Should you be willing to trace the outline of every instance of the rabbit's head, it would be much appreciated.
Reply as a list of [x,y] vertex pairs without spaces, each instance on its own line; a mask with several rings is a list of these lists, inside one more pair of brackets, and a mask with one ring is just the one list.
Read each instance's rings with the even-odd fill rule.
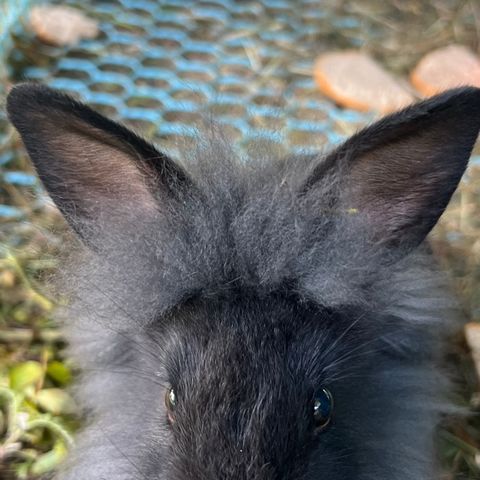
[[217,480],[428,479],[434,470],[433,432],[441,406],[445,383],[434,366],[439,350],[439,333],[449,322],[444,294],[421,244],[447,205],[463,173],[480,127],[480,90],[469,88],[454,90],[390,116],[360,132],[327,155],[276,158],[263,150],[256,158],[240,158],[216,132],[179,163],[122,126],[66,96],[42,86],[24,85],[13,88],[6,102],[10,119],[19,131],[47,191],[81,241],[81,257],[64,282],[73,285],[71,340],[87,373],[82,396],[98,413],[80,441],[77,457],[63,478]]

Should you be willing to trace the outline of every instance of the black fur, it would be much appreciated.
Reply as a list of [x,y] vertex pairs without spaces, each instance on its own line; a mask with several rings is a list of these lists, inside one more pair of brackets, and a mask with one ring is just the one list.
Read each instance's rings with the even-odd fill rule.
[[[59,284],[73,298],[66,317],[72,350],[85,372],[78,395],[92,411],[92,419],[59,479],[258,480],[379,480],[428,480],[438,474],[433,435],[439,414],[449,407],[444,398],[449,384],[436,366],[442,351],[442,338],[451,331],[454,317],[442,275],[437,272],[422,242],[445,208],[464,171],[480,127],[480,89],[457,89],[416,105],[366,128],[329,155],[281,159],[260,151],[257,158],[239,158],[215,130],[178,164],[132,133],[64,95],[41,86],[23,85],[14,88],[6,101],[9,115],[19,132],[48,191],[81,239]],[[312,408],[315,391],[327,386],[336,399],[332,426],[320,433],[314,430]],[[179,401],[171,424],[163,401],[168,386],[174,386]]]

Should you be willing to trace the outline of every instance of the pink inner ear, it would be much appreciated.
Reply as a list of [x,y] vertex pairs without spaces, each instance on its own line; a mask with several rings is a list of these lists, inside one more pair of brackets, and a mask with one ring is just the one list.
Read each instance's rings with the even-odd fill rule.
[[374,236],[377,240],[388,239],[393,235],[415,235],[420,234],[423,238],[435,224],[446,206],[460,179],[463,169],[449,168],[448,162],[442,158],[444,153],[439,146],[429,149],[428,144],[412,145],[407,141],[381,147],[355,160],[350,173],[345,180],[343,203],[347,209],[354,209],[366,215]]
[[331,168],[337,168],[341,186],[340,196],[343,210],[354,209],[365,216],[373,238],[378,241],[394,241],[401,244],[417,244],[421,242],[438,220],[446,207],[464,172],[478,132],[478,126],[471,123],[470,110],[474,109],[464,96],[474,96],[475,92],[467,90],[428,101],[382,120],[353,137],[337,153],[337,164]]
[[153,146],[122,125],[118,124],[58,91],[37,84],[24,84],[13,88],[7,99],[7,108],[9,117],[18,130],[42,181],[50,195],[71,225],[82,236],[82,225],[89,224],[89,230],[100,230],[115,218],[115,225],[124,225],[138,216],[147,219],[157,213],[163,201],[175,197],[177,186],[188,184],[185,172],[170,159],[156,150]]
[[[105,200],[134,202],[142,204],[146,208],[155,206],[154,199],[148,188],[146,173],[142,172],[134,161],[134,157],[123,150],[106,144],[92,142],[90,138],[74,133],[68,133],[61,136],[63,146],[57,150],[69,165],[70,172],[65,172],[64,178],[69,175],[82,191]],[[83,198],[83,201],[88,201],[88,198]],[[150,182],[154,179],[150,178]]]
[[145,172],[141,161],[136,158],[136,152],[109,134],[72,119],[63,129],[50,126],[44,134],[47,160],[35,163],[53,198],[60,207],[63,200],[72,207],[70,214],[79,218],[83,216],[90,221],[100,217],[106,221],[110,215],[120,218],[123,212],[138,210],[144,215],[149,213],[153,215],[158,206],[152,193],[154,186],[155,176],[154,172]]

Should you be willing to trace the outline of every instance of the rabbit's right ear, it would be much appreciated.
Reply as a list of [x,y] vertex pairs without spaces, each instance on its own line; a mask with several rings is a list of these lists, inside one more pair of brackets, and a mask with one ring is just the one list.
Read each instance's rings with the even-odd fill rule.
[[37,171],[49,194],[72,227],[81,237],[85,236],[85,226],[101,229],[108,226],[109,219],[122,222],[122,216],[135,211],[142,216],[147,216],[162,207],[162,203],[178,195],[182,189],[188,188],[190,181],[182,168],[127,128],[112,121],[66,95],[44,86],[33,84],[23,84],[13,88],[7,99],[7,108],[9,119],[18,130]]
[[466,87],[453,90],[419,103],[385,118],[354,135],[329,156],[324,163],[319,164],[304,186],[303,191],[313,190],[327,172],[333,172],[339,180],[340,190],[337,201],[338,211],[360,214],[371,241],[406,253],[421,242],[435,224],[446,207],[464,172],[480,129],[480,89]]

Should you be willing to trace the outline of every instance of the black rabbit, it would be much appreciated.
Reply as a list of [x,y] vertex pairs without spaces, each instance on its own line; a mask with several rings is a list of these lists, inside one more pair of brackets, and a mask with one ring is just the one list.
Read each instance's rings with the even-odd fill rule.
[[78,395],[91,411],[91,419],[59,478],[63,480],[432,480],[438,473],[433,432],[447,401],[448,382],[438,366],[444,338],[454,327],[452,303],[423,241],[446,207],[464,171],[480,127],[480,90],[469,87],[453,90],[392,115],[359,132],[330,154],[279,159],[262,152],[255,158],[239,158],[220,135],[200,139],[198,147],[179,164],[124,127],[59,92],[37,85],[15,86],[7,100],[8,115],[20,133],[44,185],[80,240],[73,250],[61,288],[73,291],[67,326],[72,349],[85,374]]

